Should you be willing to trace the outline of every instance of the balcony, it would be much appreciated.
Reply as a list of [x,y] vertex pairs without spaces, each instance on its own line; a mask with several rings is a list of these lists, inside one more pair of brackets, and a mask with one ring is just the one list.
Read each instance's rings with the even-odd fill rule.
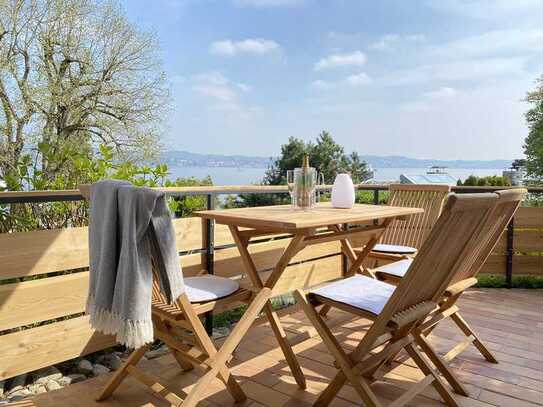
[[[82,312],[86,298],[88,274],[87,230],[83,227],[3,234],[0,237],[0,381],[114,346],[113,338],[93,332]],[[460,304],[466,318],[500,360],[499,364],[489,364],[475,350],[470,349],[452,362],[454,371],[470,392],[470,398],[458,398],[466,406],[543,406],[543,350],[540,345],[543,338],[543,297],[540,290],[474,288],[461,298]],[[336,372],[333,359],[299,309],[294,305],[280,311],[290,341],[300,361],[308,382],[306,391],[298,388],[265,318],[253,326],[238,348],[231,364],[233,371],[249,398],[247,406],[286,406],[311,405]],[[238,253],[226,228],[218,225],[213,228],[202,219],[189,217],[174,220],[184,275],[189,276],[210,268],[217,275],[239,278],[242,284],[247,283]],[[503,235],[495,251],[482,270],[482,274],[504,276],[506,284],[511,284],[517,276],[543,275],[543,208],[522,207]],[[109,375],[102,375],[85,381],[12,403],[19,406],[156,406],[169,405],[132,379],[125,381],[111,399],[96,404],[94,397]],[[313,247],[292,261],[276,288],[274,295],[286,294],[299,285],[312,285],[337,278],[345,260],[338,242],[327,242]],[[420,372],[407,357],[400,357],[394,369],[383,378],[386,383],[376,383],[377,394],[384,400],[392,400],[419,378]],[[153,373],[174,390],[186,390],[200,372],[183,373],[172,356],[167,355],[142,362],[143,369]],[[0,204],[36,205],[53,201],[76,202],[82,199],[77,191],[25,193],[0,193]],[[338,339],[349,348],[361,337],[368,321],[333,310],[327,322],[339,333]],[[286,235],[283,239],[268,240],[264,237],[250,246],[260,273],[265,276],[289,241]],[[177,188],[166,191],[170,196],[207,195],[210,207],[217,195],[233,193],[277,193],[287,191],[281,187],[267,188],[251,186],[243,188]],[[454,326],[444,322],[429,336],[439,351],[446,353],[456,339],[462,339]],[[208,390],[208,395],[201,405],[221,406],[234,404],[223,385],[217,380]],[[332,404],[339,406],[360,405],[360,400],[352,387],[345,387]],[[413,406],[443,405],[439,396],[432,389],[412,401]],[[375,202],[379,202],[379,194],[387,187],[365,185],[358,188],[373,191]],[[460,189],[456,192],[471,192],[485,188]],[[533,193],[543,192],[534,188]]]

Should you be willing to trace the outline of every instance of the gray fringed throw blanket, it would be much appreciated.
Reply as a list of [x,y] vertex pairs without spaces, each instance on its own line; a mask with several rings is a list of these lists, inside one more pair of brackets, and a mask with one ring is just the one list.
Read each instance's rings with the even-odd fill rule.
[[184,291],[184,287],[176,244],[174,230],[164,193],[147,188],[135,188],[129,182],[105,180],[91,185],[90,219],[89,232],[90,276],[89,293],[86,310],[90,317],[90,322],[93,328],[105,334],[116,335],[117,341],[131,348],[138,348],[153,341],[153,328],[151,314],[152,284],[152,258],[154,261],[161,288],[169,303],[174,302]]

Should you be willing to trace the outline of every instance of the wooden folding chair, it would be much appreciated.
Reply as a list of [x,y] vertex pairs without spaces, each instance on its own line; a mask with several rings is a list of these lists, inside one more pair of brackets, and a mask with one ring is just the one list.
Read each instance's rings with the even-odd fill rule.
[[[300,289],[296,293],[296,297],[336,361],[339,371],[335,377],[316,402],[315,406],[328,406],[345,383],[349,381],[360,396],[365,406],[382,406],[381,402],[371,388],[371,383],[382,376],[381,371],[388,368],[387,362],[391,355],[405,349],[426,376],[391,404],[397,406],[405,405],[428,386],[432,384],[449,406],[458,406],[457,401],[434,367],[417,347],[413,331],[436,309],[446,289],[459,269],[465,268],[477,247],[477,238],[497,200],[497,194],[475,194],[458,196],[453,194],[449,199],[441,216],[413,262],[407,274],[397,287],[369,277],[358,275],[331,283],[305,294]],[[354,351],[348,354],[342,348],[316,309],[322,303],[374,321]]]
[[440,215],[445,201],[450,192],[450,187],[446,185],[426,185],[393,184],[389,185],[390,196],[388,204],[394,206],[424,208],[424,213],[412,215],[404,219],[399,219],[391,222],[368,257],[375,259],[374,267],[381,262],[397,261],[415,254],[425,241]]
[[[423,185],[397,184],[389,184],[390,196],[388,205],[392,206],[424,208],[424,213],[411,215],[401,219],[395,219],[388,225],[375,246],[366,258],[369,262],[367,267],[363,267],[367,274],[373,275],[371,271],[368,272],[368,268],[375,268],[381,265],[397,262],[414,257],[417,251],[422,245],[428,236],[440,215],[445,201],[450,192],[450,187],[446,185],[433,184]],[[323,306],[320,311],[320,315],[326,316],[331,307]],[[356,248],[355,252],[360,253],[364,248]]]
[[[192,370],[194,366],[201,366],[207,371],[197,382],[188,393],[177,394],[163,386],[157,378],[139,369],[136,365],[149,349],[149,344],[134,350],[119,370],[116,371],[96,400],[101,401],[109,398],[127,376],[130,375],[164,398],[173,406],[193,407],[200,401],[208,384],[218,376],[225,384],[228,391],[236,402],[246,401],[246,396],[226,365],[230,360],[235,349],[271,296],[271,289],[263,288],[255,296],[251,291],[240,288],[238,284],[226,278],[208,276],[185,278],[186,291],[173,304],[169,304],[161,290],[156,270],[153,264],[152,314],[155,338],[163,341],[170,350],[183,371]],[[248,308],[218,351],[199,318],[204,314],[214,310],[226,309],[229,305],[240,302],[249,304]],[[82,185],[80,188],[82,195],[88,199],[90,195],[89,185]],[[199,301],[207,296],[217,299]]]
[[[496,359],[460,314],[457,302],[464,291],[477,283],[476,276],[494,249],[505,229],[511,220],[526,195],[527,190],[519,188],[495,192],[499,196],[494,209],[479,232],[476,243],[476,248],[465,266],[457,269],[439,304],[439,309],[435,312],[420,326],[413,332],[417,342],[440,371],[458,393],[467,395],[467,391],[463,387],[454,377],[447,368],[447,364],[472,344],[476,347],[486,360],[492,363],[499,363]],[[449,317],[455,323],[466,338],[458,343],[442,357],[438,356],[431,346],[426,338],[435,327]],[[400,283],[408,265],[409,259],[382,267],[374,270],[377,278],[396,285]]]

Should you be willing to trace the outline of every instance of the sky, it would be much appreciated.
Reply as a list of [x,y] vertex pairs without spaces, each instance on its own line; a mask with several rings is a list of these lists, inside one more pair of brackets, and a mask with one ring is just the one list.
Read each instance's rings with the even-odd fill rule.
[[173,107],[167,118],[166,149],[206,153],[275,156],[290,136],[309,140],[325,129],[348,151],[374,155],[402,155],[417,158],[448,159],[509,159],[521,157],[523,141],[527,133],[524,114],[528,107],[523,99],[543,70],[543,0],[387,0],[373,1],[351,0],[154,0],[124,0],[123,5],[129,19],[143,29],[155,32],[161,47],[161,54],[171,91]]

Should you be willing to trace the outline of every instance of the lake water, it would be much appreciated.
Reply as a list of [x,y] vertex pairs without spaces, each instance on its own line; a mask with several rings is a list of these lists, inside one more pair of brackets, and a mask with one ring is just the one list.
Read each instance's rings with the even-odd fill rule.
[[[194,177],[201,179],[209,175],[212,179],[214,185],[244,185],[254,183],[260,183],[265,174],[266,168],[241,168],[219,167],[170,167],[170,178],[174,179],[178,177]],[[426,174],[427,168],[383,168],[375,170],[374,182],[387,182],[398,181],[401,173],[413,175]],[[481,176],[498,175],[502,175],[502,169],[467,169],[451,168],[446,171],[456,179],[464,179],[471,175]]]

